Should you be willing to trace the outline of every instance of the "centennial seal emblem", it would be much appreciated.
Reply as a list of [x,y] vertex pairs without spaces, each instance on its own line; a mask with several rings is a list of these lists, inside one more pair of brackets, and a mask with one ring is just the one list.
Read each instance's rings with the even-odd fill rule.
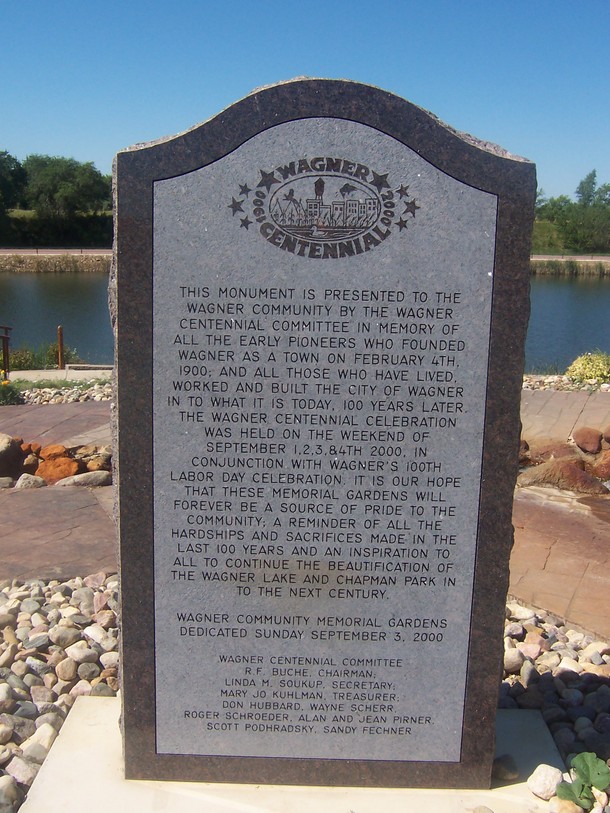
[[369,251],[387,239],[398,226],[398,233],[405,231],[419,208],[405,183],[393,186],[388,179],[389,173],[381,174],[358,162],[336,157],[316,157],[309,159],[303,158],[281,165],[270,171],[259,169],[260,176],[257,185],[239,184],[239,193],[227,206],[234,216],[239,215],[240,228],[249,229],[254,225],[262,237],[272,245],[298,256],[316,259],[334,259],[354,256]]

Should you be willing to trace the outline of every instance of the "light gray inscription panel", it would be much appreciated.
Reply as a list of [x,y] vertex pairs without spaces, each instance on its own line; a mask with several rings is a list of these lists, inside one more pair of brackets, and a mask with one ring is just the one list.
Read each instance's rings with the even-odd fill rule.
[[453,179],[398,141],[364,124],[329,118],[284,123],[260,133],[223,158],[198,170],[154,183],[153,290],[153,436],[156,741],[159,754],[456,762],[460,760],[478,516],[497,208],[497,197]]

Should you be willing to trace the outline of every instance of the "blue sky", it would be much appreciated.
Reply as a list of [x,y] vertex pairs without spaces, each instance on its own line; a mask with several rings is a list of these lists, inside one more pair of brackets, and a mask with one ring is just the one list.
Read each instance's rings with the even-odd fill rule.
[[573,193],[578,183],[592,168],[597,170],[599,183],[610,182],[610,0],[380,0],[309,0],[305,2],[266,0],[173,0],[165,2],[133,0],[0,0],[0,77],[0,146],[21,160],[35,152],[92,161],[104,173],[110,172],[113,155],[121,148],[179,132],[205,120],[260,86],[299,76],[346,78],[377,85],[429,110],[454,127],[537,162],[539,184],[548,196]]

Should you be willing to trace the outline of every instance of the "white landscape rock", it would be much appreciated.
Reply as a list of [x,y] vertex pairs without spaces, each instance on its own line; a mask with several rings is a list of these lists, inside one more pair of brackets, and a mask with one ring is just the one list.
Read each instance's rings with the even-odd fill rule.
[[0,776],[0,812],[4,809],[9,810],[19,801],[19,793],[15,779],[12,776],[8,775]]
[[35,475],[24,473],[19,478],[15,484],[14,488],[17,490],[39,488],[44,487],[47,485],[44,479]]
[[535,615],[534,611],[515,602],[507,602],[507,608],[510,613],[510,617],[516,621],[524,621],[532,619]]
[[78,474],[61,479],[55,485],[55,487],[68,486],[95,487],[107,486],[112,485],[112,475],[109,471],[99,470]]
[[119,659],[119,653],[116,651],[108,651],[110,652],[105,652],[100,655],[100,661],[105,669],[116,668],[118,667]]
[[98,653],[94,650],[90,649],[85,641],[79,641],[64,649],[67,655],[78,664],[89,662],[94,662],[98,660]]
[[116,650],[118,646],[118,640],[109,633],[99,624],[94,624],[84,629],[84,635],[99,645],[105,652]]
[[547,801],[555,796],[557,786],[563,779],[563,773],[558,769],[546,764],[540,764],[527,780],[527,786],[530,791],[539,798]]
[[557,669],[557,670],[560,675],[562,671],[566,671],[570,672],[581,673],[585,669],[578,661],[571,657],[564,657],[561,661]]
[[513,649],[507,648],[504,653],[504,670],[509,674],[518,674],[525,661],[525,657],[521,651],[515,648]]
[[58,734],[58,733],[50,724],[46,723],[36,729],[35,733],[21,744],[23,757],[38,764],[42,764]]
[[33,782],[37,774],[40,767],[37,763],[32,762],[20,756],[14,756],[6,767],[7,773],[14,778],[16,782],[22,785],[30,786]]
[[588,660],[591,657],[596,654],[601,656],[610,654],[610,645],[607,643],[602,641],[596,640],[587,645],[581,652],[581,656]]

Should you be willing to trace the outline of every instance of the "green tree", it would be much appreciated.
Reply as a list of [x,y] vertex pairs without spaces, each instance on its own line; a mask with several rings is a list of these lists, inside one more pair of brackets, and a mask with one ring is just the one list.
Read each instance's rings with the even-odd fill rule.
[[595,168],[579,183],[575,192],[578,203],[584,206],[588,206],[592,205],[595,199],[595,195],[597,182],[597,176]]
[[539,213],[543,210],[544,206],[548,203],[548,199],[547,199],[543,189],[541,187],[537,187],[536,197],[535,204],[535,209],[536,217],[538,217]]
[[27,187],[26,194],[29,205],[42,217],[69,218],[78,212],[98,212],[110,206],[110,190],[108,178],[102,175],[91,162],[83,163],[72,159],[42,155],[30,155],[25,160],[23,165],[27,175]]
[[546,200],[539,194],[536,210],[535,246],[537,250],[557,250],[566,249],[590,253],[610,251],[610,184],[606,183],[598,187],[596,170],[591,170],[579,184],[575,192],[576,202],[564,195]]
[[562,195],[558,197],[545,200],[537,209],[537,218],[559,224],[563,223],[569,215],[569,211],[574,204],[567,195]]
[[597,204],[605,205],[610,207],[610,182],[602,185],[596,189],[595,194],[594,203]]
[[6,151],[0,151],[0,210],[15,208],[21,203],[26,185],[26,174],[24,169],[19,161]]

